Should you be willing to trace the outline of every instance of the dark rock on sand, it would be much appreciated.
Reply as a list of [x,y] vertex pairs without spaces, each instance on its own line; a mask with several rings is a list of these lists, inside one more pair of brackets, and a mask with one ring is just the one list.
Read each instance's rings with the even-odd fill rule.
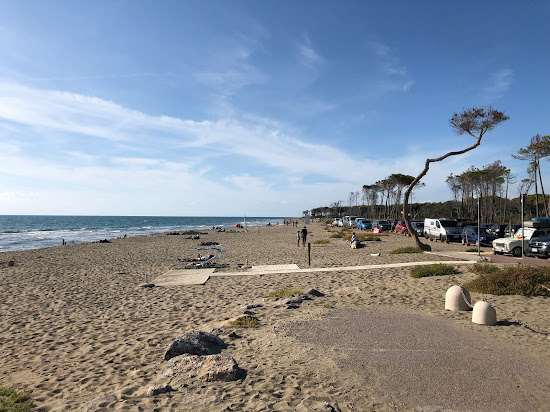
[[311,298],[305,294],[300,293],[289,297],[283,300],[283,303],[288,304],[300,304],[305,300],[311,300]]
[[197,378],[203,381],[209,382],[216,381],[232,381],[238,379],[239,369],[235,360],[232,357],[218,354],[216,355],[207,355],[203,356],[193,355],[182,355],[170,359],[162,371],[163,376],[169,378]]
[[223,332],[223,330],[219,328],[215,327],[216,328],[212,328],[209,333],[214,334],[212,335],[220,336]]
[[168,384],[164,384],[166,385],[158,385],[149,387],[147,391],[147,396],[155,396],[173,391],[175,390]]
[[168,360],[175,357],[183,354],[200,355],[210,355],[220,353],[222,349],[226,347],[224,341],[217,336],[213,334],[201,331],[188,331],[173,341],[169,346],[164,356],[164,360]]
[[321,297],[325,296],[324,293],[321,292],[313,288],[306,292],[306,295],[309,295],[317,297]]
[[326,410],[330,412],[336,412],[337,410],[331,405],[327,402],[323,402],[322,406],[324,410]]

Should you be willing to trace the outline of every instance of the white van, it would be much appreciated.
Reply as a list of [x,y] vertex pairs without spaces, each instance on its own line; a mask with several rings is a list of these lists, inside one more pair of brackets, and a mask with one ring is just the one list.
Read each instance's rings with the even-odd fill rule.
[[353,226],[356,218],[358,217],[356,216],[344,216],[342,219],[342,226]]
[[441,241],[449,240],[450,241],[460,241],[461,239],[462,228],[459,226],[458,221],[454,219],[432,218],[426,218],[424,222],[424,236],[427,238],[435,238]]

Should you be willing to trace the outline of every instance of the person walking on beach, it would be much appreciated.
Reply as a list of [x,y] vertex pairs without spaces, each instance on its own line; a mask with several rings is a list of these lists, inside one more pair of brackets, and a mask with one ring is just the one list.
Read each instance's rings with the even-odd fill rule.
[[301,238],[300,233],[300,231],[298,231],[297,234],[297,245],[299,248],[300,240],[300,236]]
[[305,225],[304,228],[301,230],[302,244],[305,248],[305,244],[307,239],[307,229]]

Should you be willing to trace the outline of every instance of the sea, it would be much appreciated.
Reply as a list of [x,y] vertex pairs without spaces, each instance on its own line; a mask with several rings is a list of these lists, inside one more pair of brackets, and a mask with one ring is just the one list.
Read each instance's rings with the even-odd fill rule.
[[[63,241],[67,244],[75,244],[89,242],[94,242],[126,236],[134,236],[165,232],[172,232],[192,230],[206,230],[219,227],[227,229],[234,228],[239,223],[244,226],[244,217],[181,217],[147,216],[64,216],[42,215],[0,215],[0,252],[43,248],[62,245]],[[274,225],[283,223],[284,217],[246,217],[246,226],[255,226]]]

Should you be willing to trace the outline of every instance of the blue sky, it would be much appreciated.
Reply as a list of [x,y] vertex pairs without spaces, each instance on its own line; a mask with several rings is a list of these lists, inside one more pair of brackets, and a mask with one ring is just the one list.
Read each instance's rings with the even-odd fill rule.
[[[0,1],[0,214],[295,216],[308,209],[347,199],[350,192],[395,173],[418,175],[426,158],[471,146],[473,138],[454,134],[448,125],[449,117],[466,107],[489,105],[510,115],[510,119],[485,136],[479,149],[432,166],[424,180],[426,187],[416,190],[414,201],[446,201],[453,197],[444,180],[450,173],[459,174],[472,165],[482,167],[499,159],[520,179],[525,177],[526,163],[510,157],[535,134],[550,134],[550,45],[550,2],[478,1],[447,2],[425,1],[139,1]],[[543,161],[543,175],[550,175],[549,162]]]

